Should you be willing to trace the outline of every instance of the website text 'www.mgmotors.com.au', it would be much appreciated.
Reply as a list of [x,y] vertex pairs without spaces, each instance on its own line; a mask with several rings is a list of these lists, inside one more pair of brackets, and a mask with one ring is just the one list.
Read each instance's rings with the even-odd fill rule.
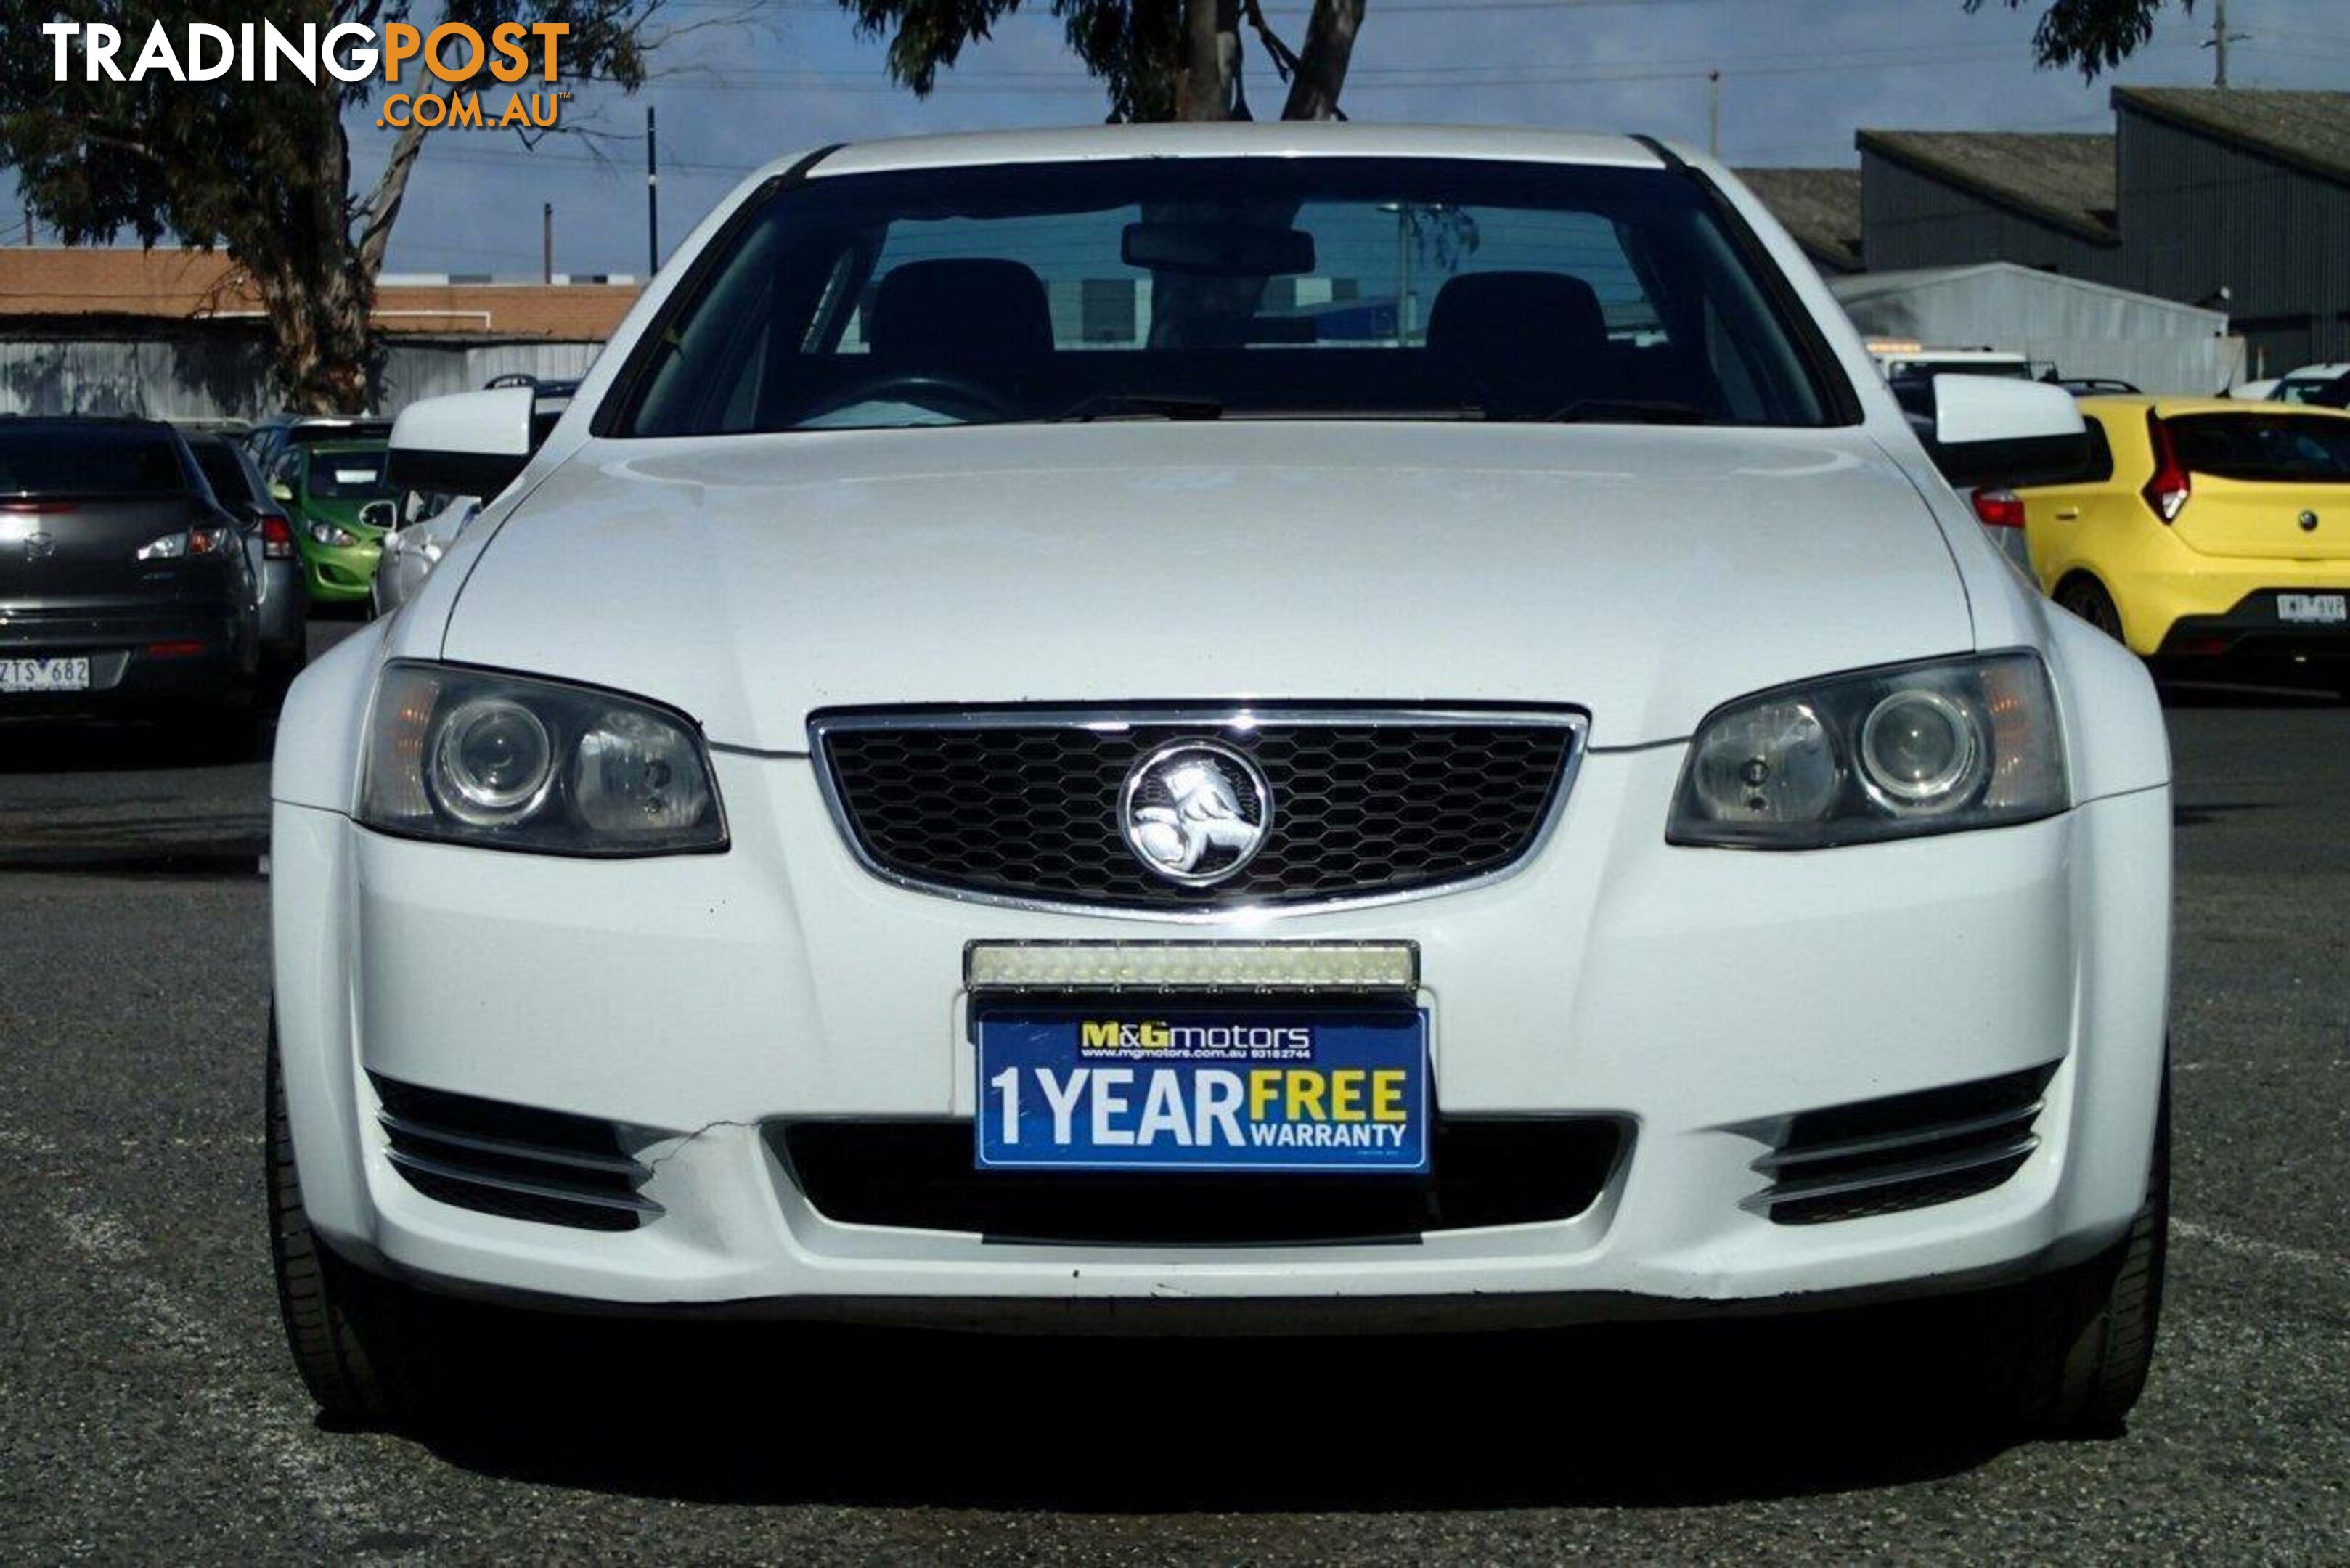
[[134,52],[120,28],[109,23],[47,22],[40,29],[52,43],[55,80],[72,80],[78,51],[82,79],[137,82],[145,80],[274,82],[296,78],[316,85],[322,76],[352,85],[380,78],[387,86],[400,87],[405,67],[422,90],[389,92],[378,105],[378,124],[390,127],[498,129],[511,126],[552,127],[569,92],[513,91],[500,106],[486,106],[473,84],[484,78],[511,87],[535,75],[550,85],[560,79],[560,45],[572,30],[567,23],[508,21],[484,29],[452,21],[427,29],[407,23],[317,25],[283,30],[274,22],[190,23],[178,33],[158,21]]

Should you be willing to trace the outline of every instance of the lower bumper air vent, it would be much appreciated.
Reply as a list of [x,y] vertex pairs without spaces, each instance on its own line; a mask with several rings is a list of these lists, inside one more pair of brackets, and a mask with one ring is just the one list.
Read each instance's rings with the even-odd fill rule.
[[1981,1194],[2009,1180],[2040,1143],[2034,1126],[2054,1064],[1943,1088],[1800,1113],[1783,1123],[1773,1151],[1754,1161],[1754,1168],[1772,1179],[1772,1185],[1746,1202],[1778,1224],[1822,1223],[1917,1209]]
[[663,1211],[638,1190],[650,1170],[625,1153],[614,1123],[421,1087],[370,1074],[391,1163],[417,1190],[436,1200],[473,1210],[537,1222],[600,1231],[630,1231]]
[[972,1123],[960,1121],[771,1123],[767,1136],[811,1206],[835,1222],[973,1233],[993,1241],[1106,1245],[1316,1244],[1409,1239],[1434,1231],[1564,1220],[1584,1213],[1606,1189],[1629,1137],[1625,1125],[1610,1117],[1459,1119],[1437,1121],[1430,1177],[993,1171],[974,1169]]

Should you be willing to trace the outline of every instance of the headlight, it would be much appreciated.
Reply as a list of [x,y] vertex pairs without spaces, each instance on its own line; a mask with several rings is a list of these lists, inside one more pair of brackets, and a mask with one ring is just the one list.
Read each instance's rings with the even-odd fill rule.
[[1667,836],[1674,844],[1772,848],[1811,848],[2025,822],[2059,813],[2069,805],[2068,784],[2052,688],[2039,656],[2018,652],[1899,666],[1829,678],[1742,698],[1710,714],[1693,739]]
[[728,840],[705,747],[688,720],[648,702],[588,688],[484,671],[404,661],[384,667],[370,719],[359,815],[364,825],[388,833],[526,851],[584,856],[639,856],[723,849]]
[[346,548],[355,545],[359,542],[356,535],[341,526],[326,523],[314,523],[309,525],[307,531],[313,541],[327,547]]

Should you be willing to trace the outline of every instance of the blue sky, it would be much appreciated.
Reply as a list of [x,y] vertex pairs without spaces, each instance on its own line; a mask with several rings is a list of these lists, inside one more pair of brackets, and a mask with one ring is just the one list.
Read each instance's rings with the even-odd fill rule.
[[[2096,130],[2110,127],[2106,81],[2033,68],[2028,43],[2040,5],[2012,13],[1999,0],[1969,16],[1959,0],[1371,0],[1344,102],[1356,119],[1516,123],[1648,131],[1703,144],[1707,132],[1706,68],[1723,70],[1722,152],[1738,164],[1851,164],[1856,127]],[[428,143],[390,251],[391,271],[536,274],[541,202],[555,202],[557,269],[577,273],[644,271],[643,105],[659,108],[664,246],[673,244],[745,171],[780,152],[814,144],[892,134],[1098,121],[1101,94],[1066,52],[1044,0],[1008,20],[921,102],[887,81],[879,44],[859,41],[831,0],[754,0],[755,21],[693,29],[660,56],[658,78],[634,99],[586,94],[571,118],[612,131],[602,165],[577,138],[556,137],[528,151],[509,133],[454,133]],[[2350,6],[2342,0],[2231,0],[2232,80],[2244,87],[2350,88]],[[2173,2],[2151,47],[2112,79],[2138,84],[2208,84],[2208,0],[2190,20]],[[1249,79],[1260,114],[1276,113],[1280,92],[1260,52],[1251,51]],[[735,0],[671,0],[669,21],[708,24]],[[355,127],[355,161],[369,179],[391,133]],[[1301,33],[1307,0],[1266,0],[1266,13],[1293,42]]]

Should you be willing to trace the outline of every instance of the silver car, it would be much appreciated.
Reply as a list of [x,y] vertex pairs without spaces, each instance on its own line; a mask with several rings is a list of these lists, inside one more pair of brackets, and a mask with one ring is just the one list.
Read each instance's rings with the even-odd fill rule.
[[186,442],[220,504],[238,518],[245,551],[258,586],[260,631],[265,679],[280,691],[307,664],[306,605],[290,521],[278,502],[272,498],[256,465],[244,446],[228,433],[186,431]]
[[389,615],[416,595],[424,580],[482,506],[478,497],[428,494],[410,491],[398,501],[372,503],[364,514],[372,522],[378,507],[388,513],[380,562],[369,586],[374,616]]

